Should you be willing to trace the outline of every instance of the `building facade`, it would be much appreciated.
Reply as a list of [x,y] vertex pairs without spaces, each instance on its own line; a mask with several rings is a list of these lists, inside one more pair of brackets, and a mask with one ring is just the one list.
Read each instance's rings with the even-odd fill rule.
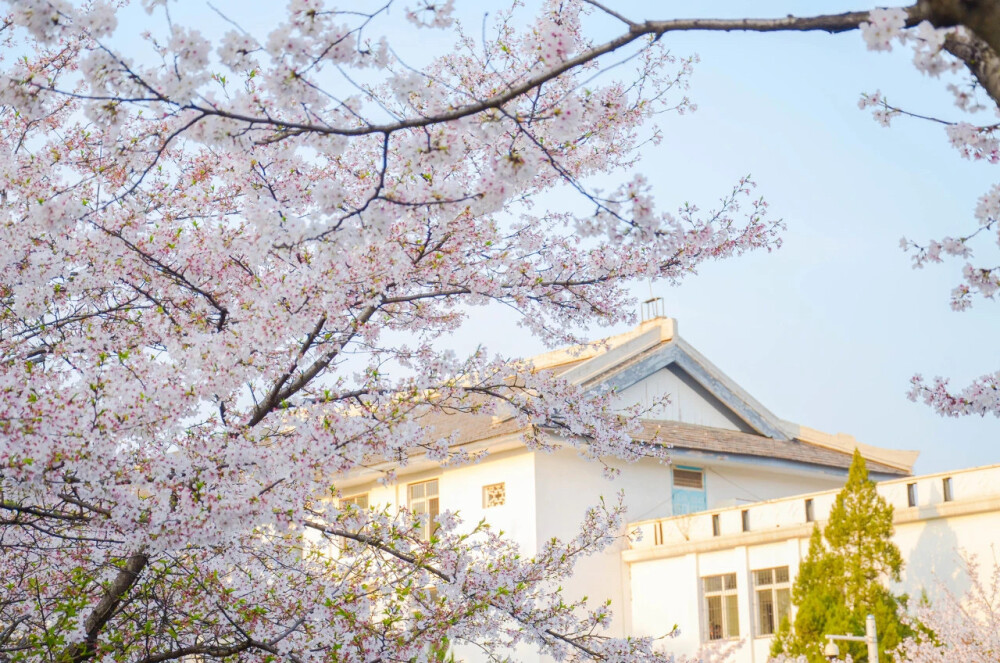
[[[648,409],[636,441],[670,446],[670,464],[647,458],[631,464],[609,460],[621,472],[616,480],[606,480],[601,464],[588,461],[553,437],[554,452],[540,452],[524,446],[522,429],[510,418],[465,414],[429,416],[421,421],[429,435],[453,436],[454,446],[469,452],[488,451],[485,461],[446,469],[417,455],[404,468],[375,467],[343,477],[336,483],[343,500],[372,506],[405,509],[432,517],[446,510],[458,513],[464,522],[473,524],[485,519],[531,554],[552,537],[574,537],[587,509],[603,499],[614,501],[622,491],[630,520],[649,533],[645,543],[663,552],[669,537],[700,537],[706,510],[719,516],[718,526],[729,532],[743,505],[810,492],[836,490],[843,485],[855,447],[862,451],[874,479],[909,477],[916,453],[861,445],[849,436],[827,434],[783,420],[763,406],[678,335],[675,319],[653,318],[632,331],[589,346],[551,352],[532,359],[536,370],[550,371],[594,393],[612,392],[621,409],[639,402]],[[635,566],[635,556],[644,554],[644,548],[629,548],[623,537],[621,544],[582,561],[564,590],[569,599],[587,595],[597,604],[609,597],[615,616],[608,635],[661,633],[687,618],[679,614],[705,597],[672,593],[673,581],[661,582],[660,608],[651,609],[656,597],[642,593],[636,604],[635,582],[648,568]],[[720,599],[711,605],[730,606],[731,571],[720,570]],[[743,633],[735,618],[722,624],[724,633]],[[700,636],[670,642],[686,647],[700,643]],[[680,573],[702,577],[702,569],[680,568]],[[694,622],[684,622],[684,633],[700,632]],[[531,652],[516,652],[518,661],[538,658]],[[394,470],[394,479],[387,483],[383,477],[386,469]],[[737,587],[746,587],[746,580],[736,577]],[[648,523],[671,522],[666,529]]]
[[[630,608],[627,629],[635,635],[661,635],[676,623],[680,634],[665,644],[672,652],[692,654],[708,643],[743,640],[733,659],[734,663],[762,663],[767,660],[773,637],[782,617],[791,615],[790,587],[808,550],[810,534],[815,526],[824,527],[838,490],[825,490],[686,515],[644,520],[630,525],[642,535],[621,555],[629,576]],[[876,485],[878,492],[894,509],[895,542],[905,561],[902,579],[892,590],[918,599],[924,595],[933,602],[944,590],[960,596],[970,587],[961,555],[975,555],[990,572],[1000,544],[1000,464],[954,472],[885,480]]]

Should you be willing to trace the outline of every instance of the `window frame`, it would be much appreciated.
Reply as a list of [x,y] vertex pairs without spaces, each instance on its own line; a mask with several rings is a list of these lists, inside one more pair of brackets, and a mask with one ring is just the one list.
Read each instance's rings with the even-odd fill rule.
[[[341,507],[349,504],[359,509],[367,509],[370,503],[369,498],[369,492],[362,492],[364,493],[359,493],[347,495],[341,497],[339,503]],[[360,504],[359,501],[362,497],[365,504]]]
[[[751,575],[754,618],[754,635],[758,638],[773,637],[779,628],[783,617],[791,617],[791,576],[789,566],[782,566],[751,570]],[[771,613],[771,632],[764,632],[764,610],[761,602],[762,594],[767,593],[770,597]],[[769,574],[770,580],[766,582],[759,582],[765,572]],[[778,571],[784,571],[784,580],[778,581]],[[778,592],[785,591],[784,600],[779,599]]]
[[[429,541],[436,531],[438,526],[436,518],[440,513],[440,490],[438,478],[434,478],[407,484],[407,507],[414,516],[427,515],[426,519],[421,523],[419,537],[425,541]],[[428,494],[427,488],[433,487],[433,494]],[[413,495],[419,487],[420,495]]]
[[[705,627],[702,633],[703,642],[715,642],[723,640],[736,640],[740,638],[739,609],[739,596],[738,581],[735,572],[701,577],[702,604],[705,612]],[[712,599],[719,599],[718,607],[720,619],[718,635],[713,637],[714,630],[712,620]],[[710,581],[719,580],[719,590],[709,589]],[[730,623],[730,617],[735,617],[735,625]],[[732,587],[728,586],[731,579]]]

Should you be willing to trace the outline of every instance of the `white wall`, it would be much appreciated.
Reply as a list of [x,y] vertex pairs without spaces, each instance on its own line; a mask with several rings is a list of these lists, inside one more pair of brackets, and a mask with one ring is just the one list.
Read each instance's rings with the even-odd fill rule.
[[674,367],[666,367],[619,392],[617,403],[622,407],[638,403],[648,408],[654,402],[666,394],[670,394],[670,403],[654,408],[643,416],[653,419],[663,419],[745,432],[754,432],[749,427],[684,371]]
[[[384,486],[375,480],[361,483],[354,481],[340,488],[345,497],[367,492],[370,505],[374,508],[384,505],[397,508],[407,506],[407,485],[435,478],[439,481],[439,507],[441,511],[450,510],[457,513],[470,530],[484,517],[494,528],[502,530],[524,550],[530,552],[535,550],[536,541],[535,536],[534,508],[535,502],[534,453],[522,448],[490,454],[479,463],[444,469],[437,467],[420,472],[401,473],[396,482]],[[503,506],[484,509],[482,495],[483,485],[505,482],[506,500]]]
[[839,472],[831,470],[810,469],[794,465],[782,466],[771,463],[766,459],[747,458],[739,461],[701,460],[696,456],[686,456],[682,450],[672,454],[674,465],[701,466],[706,470],[707,503],[708,509],[726,508],[808,492],[837,488],[843,485],[846,475],[846,470]]
[[[602,496],[609,506],[617,503],[617,493],[624,489],[628,520],[670,513],[671,480],[669,466],[648,459],[631,465],[614,460],[611,464],[624,470],[618,479],[610,480],[603,476],[601,463],[581,459],[575,450],[562,449],[551,454],[538,453],[536,457],[537,538],[540,543],[554,536],[565,540],[576,535],[588,507],[599,503]],[[620,541],[601,553],[580,561],[573,579],[563,585],[567,600],[587,596],[592,604],[597,605],[610,598],[615,616],[608,633],[625,635],[627,615],[625,572],[621,557],[626,542]]]

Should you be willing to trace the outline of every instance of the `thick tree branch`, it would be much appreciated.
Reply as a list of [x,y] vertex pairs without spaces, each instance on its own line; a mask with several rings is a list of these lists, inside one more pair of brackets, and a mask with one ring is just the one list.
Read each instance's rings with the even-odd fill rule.
[[[837,14],[802,17],[788,16],[783,18],[705,19],[681,19],[657,21],[651,20],[636,24],[629,30],[660,36],[669,32],[688,31],[718,31],[731,32],[735,31],[758,32],[803,31],[822,31],[830,33],[838,33],[859,29],[860,24],[870,19],[868,10]],[[907,26],[914,26],[924,20],[929,20],[931,16],[929,8],[920,3],[907,8]]]
[[937,27],[951,27],[961,25],[974,32],[993,52],[994,56],[1000,52],[1000,0],[920,0],[915,8],[926,15],[927,20]]
[[945,39],[944,48],[951,54],[963,61],[985,91],[1000,105],[1000,57],[995,50],[991,48],[989,44],[974,34],[967,32],[953,32]]
[[61,663],[81,663],[93,657],[101,630],[114,615],[118,607],[135,584],[149,561],[149,556],[141,552],[130,556],[108,588],[103,597],[85,621],[86,636],[85,641],[67,648],[59,659]]
[[[757,19],[680,19],[660,21],[653,20],[631,23],[628,32],[568,59],[551,68],[546,69],[491,97],[445,111],[385,124],[367,124],[356,127],[339,127],[322,124],[282,121],[269,116],[257,116],[229,111],[222,108],[190,104],[179,107],[197,112],[201,117],[216,116],[256,126],[273,126],[290,135],[309,133],[348,136],[361,136],[379,134],[386,136],[401,130],[437,125],[468,117],[488,110],[499,109],[536,88],[576,68],[622,48],[646,36],[660,37],[668,32],[689,31],[742,31],[765,32],[790,31],[823,31],[834,33],[858,29],[861,22],[868,20],[869,12],[861,11],[818,16]],[[911,26],[932,18],[931,7],[923,2],[908,8],[907,26]],[[101,99],[97,97],[81,96],[88,99]]]
[[271,652],[272,648],[268,648],[262,643],[258,643],[251,640],[247,640],[239,643],[223,646],[199,645],[183,647],[166,652],[148,656],[140,660],[139,663],[157,663],[191,657],[196,661],[204,657],[223,659],[237,655],[252,648],[256,648]]

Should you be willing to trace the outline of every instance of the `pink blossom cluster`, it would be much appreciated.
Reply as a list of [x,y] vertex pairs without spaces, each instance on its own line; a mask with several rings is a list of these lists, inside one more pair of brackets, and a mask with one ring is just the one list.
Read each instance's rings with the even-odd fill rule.
[[911,379],[911,388],[908,395],[911,401],[919,400],[932,407],[940,414],[946,416],[960,416],[974,414],[984,416],[989,413],[994,413],[1000,410],[1000,372],[985,375],[975,380],[971,384],[956,392],[949,390],[948,379],[937,377],[929,385],[919,373]]
[[[973,213],[978,226],[963,236],[932,239],[923,244],[904,237],[899,244],[904,251],[913,251],[913,266],[920,269],[928,263],[942,262],[945,255],[966,260],[962,268],[962,280],[952,289],[950,305],[954,311],[968,310],[976,296],[992,301],[1000,288],[1000,266],[995,264],[975,265],[970,261],[976,239],[993,235],[1000,247],[1000,185],[995,185],[979,201]],[[964,28],[936,28],[924,21],[912,29],[904,29],[907,15],[904,9],[872,10],[870,20],[860,26],[870,50],[890,50],[893,40],[913,43],[914,63],[918,70],[933,77],[962,70],[963,63],[946,52],[945,43],[949,36],[964,37]],[[956,416],[971,413],[1000,415],[1000,402],[996,398],[996,381],[994,376],[984,376],[959,392],[948,392],[946,379],[938,378],[929,387],[919,375],[914,377],[909,395],[912,400],[921,399],[943,414]],[[991,164],[1000,164],[1000,123],[981,125],[968,122],[941,121],[950,142],[964,158]],[[862,110],[872,107],[874,119],[885,127],[896,117],[906,116],[929,119],[890,105],[880,92],[862,95],[859,106]],[[978,83],[971,81],[962,85],[949,84],[948,89],[954,94],[956,107],[967,113],[974,114],[986,110],[975,95]]]
[[[621,533],[621,506],[596,507],[571,541],[551,541],[531,557],[497,533],[442,513],[431,541],[421,540],[421,520],[408,513],[338,505],[341,478],[369,467],[385,468],[386,481],[415,457],[453,464],[481,458],[456,446],[457,437],[426,422],[453,413],[513,418],[533,449],[570,445],[589,458],[635,458],[663,450],[635,444],[629,435],[639,411],[618,411],[609,399],[507,358],[450,353],[446,337],[462,326],[471,307],[500,303],[531,333],[550,343],[574,342],[576,329],[630,319],[629,279],[655,277],[677,282],[704,261],[777,246],[779,226],[743,179],[717,210],[661,213],[638,176],[607,196],[588,183],[628,173],[655,112],[691,108],[681,92],[691,67],[652,41],[642,43],[629,84],[598,74],[598,60],[568,71],[552,70],[583,46],[579,2],[549,2],[534,22],[504,12],[485,42],[454,29],[451,45],[421,70],[397,59],[377,29],[389,6],[367,13],[296,0],[267,36],[227,30],[222,36],[168,19],[162,2],[143,3],[159,23],[142,35],[154,57],[132,57],[115,49],[112,4],[29,0],[13,3],[0,84],[0,573],[0,658],[144,661],[190,658],[309,661],[431,660],[444,638],[473,643],[499,658],[524,643],[566,660],[647,656],[666,661],[649,639],[604,639],[609,612],[558,592],[578,557],[600,550]],[[578,215],[535,208],[540,195],[559,187],[576,191],[591,210]],[[415,11],[430,28],[449,26],[450,3],[426,3]],[[372,84],[356,85],[359,70],[373,74]]]
[[872,10],[869,14],[869,20],[860,24],[862,36],[866,43],[869,50],[889,51],[892,47],[892,42],[901,35],[901,31],[905,26],[907,15],[906,10],[902,8],[881,8]]

